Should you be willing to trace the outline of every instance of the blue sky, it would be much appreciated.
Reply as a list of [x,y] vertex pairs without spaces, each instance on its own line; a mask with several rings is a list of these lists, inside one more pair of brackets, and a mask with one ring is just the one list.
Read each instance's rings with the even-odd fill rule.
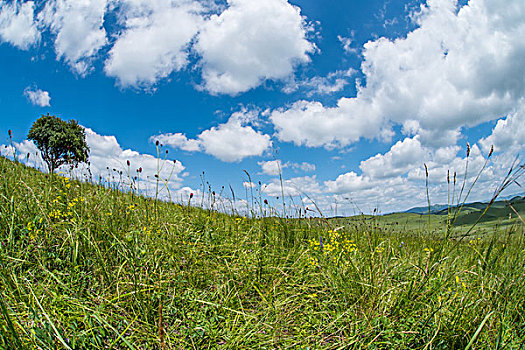
[[[179,199],[200,191],[202,171],[214,190],[231,185],[242,199],[250,184],[243,170],[250,172],[253,182],[276,207],[281,190],[278,173],[281,169],[285,195],[308,207],[313,199],[326,215],[347,214],[379,208],[384,213],[426,204],[423,163],[429,167],[431,202],[447,203],[446,172],[464,173],[467,141],[472,147],[467,180],[473,181],[492,145],[496,149],[471,199],[488,199],[516,156],[523,154],[525,134],[525,4],[521,0],[420,1],[200,0],[52,0],[48,1],[0,1],[0,135],[5,135],[0,142],[8,146],[7,130],[12,129],[18,154],[35,153],[34,144],[24,140],[31,125],[41,115],[49,112],[65,119],[77,119],[87,130],[93,173],[106,177],[108,167],[127,171],[126,161],[131,160],[133,170],[142,166],[145,188],[156,171],[155,140],[161,140],[163,157],[171,194]],[[39,167],[42,163],[36,158],[28,163]],[[522,192],[517,186],[509,191]]]

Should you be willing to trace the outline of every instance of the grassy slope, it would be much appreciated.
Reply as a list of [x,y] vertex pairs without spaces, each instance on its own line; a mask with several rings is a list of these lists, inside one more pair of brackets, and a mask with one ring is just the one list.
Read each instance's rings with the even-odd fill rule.
[[428,234],[428,221],[420,222],[407,215],[387,223],[375,218],[355,218],[349,221],[293,220],[270,218],[255,220],[229,216],[210,211],[157,202],[93,185],[47,176],[0,157],[0,348],[84,349],[101,348],[127,349],[236,348],[270,349],[279,348],[399,348],[465,348],[470,343],[473,348],[517,348],[525,343],[525,245],[522,225],[516,223],[491,231],[471,241],[441,240],[438,221],[432,223],[432,233]]

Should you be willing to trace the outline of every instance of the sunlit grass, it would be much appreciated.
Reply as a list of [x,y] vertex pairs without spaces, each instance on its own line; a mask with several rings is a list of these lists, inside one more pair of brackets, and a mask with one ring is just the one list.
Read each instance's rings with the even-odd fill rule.
[[295,348],[310,349],[368,348],[373,349],[449,349],[456,348],[517,349],[525,345],[525,246],[523,225],[519,222],[460,238],[444,239],[446,224],[428,231],[428,225],[393,225],[383,217],[356,217],[351,220],[319,219],[294,219],[271,217],[252,219],[179,204],[170,204],[60,176],[50,176],[0,157],[0,349],[91,349],[95,348],[134,349],[250,348],[255,349]]

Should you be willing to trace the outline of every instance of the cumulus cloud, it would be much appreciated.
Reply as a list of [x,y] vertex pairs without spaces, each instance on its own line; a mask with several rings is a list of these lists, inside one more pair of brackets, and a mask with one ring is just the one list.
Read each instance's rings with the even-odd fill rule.
[[480,144],[485,152],[489,152],[493,145],[496,152],[506,152],[512,154],[523,151],[525,147],[525,103],[520,105],[517,111],[510,114],[505,118],[498,120],[490,135],[480,140]]
[[269,183],[263,184],[261,189],[263,193],[269,196],[275,197],[279,197],[284,194],[285,197],[294,196],[299,196],[319,194],[322,190],[319,184],[315,175],[311,176],[297,177],[285,180],[281,183],[278,178]]
[[39,18],[42,23],[50,28],[52,32],[56,35],[54,43],[57,56],[58,59],[64,59],[76,73],[82,76],[88,73],[91,69],[91,64],[92,60],[101,48],[107,44],[106,32],[103,26],[104,18],[108,4],[108,0],[93,0],[89,1],[67,0],[52,0],[47,2],[45,7],[39,14]]
[[297,172],[300,171],[304,172],[308,172],[315,171],[316,167],[315,165],[307,162],[298,163],[294,162],[287,162],[283,164],[281,160],[274,160],[270,161],[262,161],[257,163],[261,168],[262,174],[273,176],[277,176],[282,173],[283,168],[291,168]]
[[282,173],[283,165],[281,161],[282,160],[273,160],[271,161],[264,161],[258,162],[258,165],[261,166],[261,170],[263,174],[274,176],[277,176]]
[[[509,153],[496,154],[487,162],[488,148],[486,153],[476,144],[471,145],[470,154],[467,162],[466,149],[456,146],[448,146],[437,149],[424,146],[415,138],[407,138],[394,144],[390,150],[383,154],[379,154],[361,162],[360,166],[361,174],[354,171],[341,174],[334,180],[325,181],[324,185],[327,192],[333,194],[332,201],[344,202],[349,209],[353,203],[368,213],[372,210],[364,205],[378,207],[385,212],[406,210],[411,207],[426,205],[426,193],[425,186],[428,173],[429,193],[432,204],[438,204],[457,203],[462,201],[467,191],[463,192],[461,201],[458,197],[464,179],[467,190],[476,181],[475,190],[470,193],[469,201],[484,200],[490,199],[497,187],[505,177],[515,159],[513,154]],[[328,200],[331,196],[325,196],[324,201]]]
[[244,182],[243,183],[243,187],[247,189],[254,188],[256,187],[256,184],[252,182],[248,182],[246,181]]
[[306,162],[298,163],[291,162],[286,163],[289,164],[290,164],[291,167],[297,171],[310,172],[314,171],[316,170],[316,166],[317,165]]
[[[255,88],[267,80],[281,80],[289,78],[297,66],[310,61],[309,55],[315,51],[315,46],[306,37],[310,30],[298,7],[292,5],[286,0],[228,0],[226,5],[208,1],[190,0],[175,1],[171,0],[48,0],[37,6],[34,1],[0,2],[0,40],[25,50],[40,41],[40,30],[50,30],[57,58],[68,64],[75,73],[84,76],[92,71],[94,60],[104,55],[104,71],[106,75],[114,78],[121,87],[136,87],[148,90],[161,80],[166,79],[174,72],[180,71],[192,63],[192,69],[202,73],[202,84],[198,86],[214,94],[237,94]],[[116,23],[105,23],[106,15],[116,19]],[[338,89],[342,82],[338,82],[326,89]]]
[[162,134],[151,137],[150,141],[157,141],[157,140],[161,143],[170,147],[192,152],[201,150],[201,145],[199,140],[192,139],[188,139],[184,134],[180,133],[165,133],[167,134]]
[[279,109],[272,112],[270,118],[276,130],[276,135],[281,141],[290,142],[300,146],[315,147],[323,146],[329,149],[337,147],[343,147],[357,141],[362,137],[374,138],[378,136],[386,138],[391,136],[387,133],[378,134],[382,127],[384,120],[377,109],[360,98],[344,98],[339,100],[337,107],[327,108],[319,102],[299,101],[295,103],[288,109]]
[[285,0],[269,0],[265,1],[251,0],[228,0],[228,8],[219,15],[213,15],[204,25],[197,38],[195,49],[202,57],[202,76],[204,80],[204,88],[214,94],[229,94],[233,95],[249,90],[258,86],[265,80],[281,80],[290,76],[297,64],[309,62],[309,53],[314,53],[314,45],[309,42],[306,37],[306,27],[299,8],[290,4]]
[[324,146],[345,146],[362,138],[375,138],[391,124],[401,125],[408,136],[420,135],[421,144],[437,147],[454,144],[460,135],[460,129],[496,119],[513,111],[525,92],[525,62],[521,58],[525,52],[525,22],[523,18],[525,3],[519,0],[503,1],[470,0],[467,4],[459,8],[456,0],[432,0],[411,16],[418,27],[405,36],[393,40],[382,38],[364,44],[361,69],[367,85],[358,85],[357,97],[340,99],[336,107],[326,107],[319,102],[299,101],[285,109],[274,111],[271,117],[280,140],[313,147]]
[[234,115],[228,121],[228,122],[204,131],[199,135],[199,139],[205,152],[214,156],[221,160],[229,162],[236,162],[251,156],[260,156],[264,152],[270,148],[272,144],[269,136],[256,131],[250,126],[244,125],[242,118],[238,118]]
[[249,124],[253,123],[256,116],[255,112],[242,111],[234,113],[227,122],[204,131],[198,135],[196,139],[189,139],[184,135],[180,133],[170,133],[157,135],[150,137],[152,141],[158,140],[175,148],[179,148],[188,151],[201,151],[211,155],[225,162],[238,162],[247,157],[256,156],[260,156],[272,146],[271,137],[256,130]]
[[29,1],[21,3],[18,0],[11,3],[2,2],[0,5],[0,37],[1,41],[9,43],[23,50],[27,50],[33,45],[39,42],[41,35],[34,20],[34,12],[35,6],[34,1]]
[[371,177],[380,179],[383,178],[397,176],[405,173],[410,169],[416,166],[420,166],[427,159],[425,150],[424,150],[419,141],[419,136],[414,138],[407,138],[394,144],[386,154],[379,154],[361,162],[360,167],[363,173]]
[[335,193],[350,193],[356,191],[360,191],[371,187],[371,181],[369,177],[360,176],[354,172],[347,172],[349,173],[342,174],[337,177],[336,180],[330,181],[326,181],[325,184],[329,191]]
[[190,42],[204,21],[201,15],[203,8],[196,2],[185,1],[177,3],[167,0],[148,1],[144,0],[122,0],[123,9],[119,17],[126,29],[118,37],[110,52],[104,68],[107,75],[115,77],[121,86],[142,86],[149,87],[155,84],[158,80],[168,77],[172,72],[182,70],[188,63],[188,50]]
[[27,87],[24,91],[24,94],[33,105],[36,105],[42,107],[50,106],[50,102],[51,98],[48,92],[40,89],[36,88]]

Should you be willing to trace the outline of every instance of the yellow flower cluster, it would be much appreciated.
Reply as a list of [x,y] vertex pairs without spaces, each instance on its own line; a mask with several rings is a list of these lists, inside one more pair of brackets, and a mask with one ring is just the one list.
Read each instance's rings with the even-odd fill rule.
[[308,262],[311,266],[316,267],[318,267],[319,266],[318,261],[319,260],[313,257],[309,256],[308,258]]
[[157,228],[156,230],[153,226],[144,226],[142,230],[143,232],[144,233],[149,236],[153,232],[160,234],[161,232],[161,230]]
[[469,241],[470,246],[471,245],[474,245],[481,242],[481,237],[476,238],[478,239],[473,239]]
[[[312,238],[309,242],[310,248],[314,253],[317,252],[322,253],[327,256],[338,257],[345,254],[354,253],[358,250],[357,246],[354,241],[348,238],[346,233],[339,231],[329,230],[327,239],[323,241],[322,237],[318,240]],[[313,266],[317,267],[319,261],[317,257],[312,257],[312,255],[309,259],[309,263]]]
[[381,253],[386,249],[383,247],[376,247],[375,252],[377,253]]
[[318,250],[323,249],[319,246],[321,245],[320,241],[313,239],[312,239],[309,241],[311,249],[318,251]]
[[[50,212],[46,215],[51,219],[55,221],[63,221],[68,220],[75,221],[73,214],[75,208],[79,202],[84,202],[86,198],[82,197],[76,197],[68,201],[68,192],[59,189],[59,194],[52,202],[55,208]],[[67,189],[71,188],[71,184],[69,178],[65,177],[61,179]]]
[[349,253],[357,251],[357,245],[352,241],[354,240],[343,239],[342,245],[343,249],[346,253]]
[[40,218],[40,219],[36,225],[35,222],[32,221],[27,223],[26,228],[28,232],[29,236],[31,240],[35,240],[41,233],[43,229],[42,228],[42,224],[43,218]]
[[57,221],[68,217],[68,214],[61,211],[57,209],[53,209],[49,214],[48,212],[48,217],[51,219],[57,220]]

